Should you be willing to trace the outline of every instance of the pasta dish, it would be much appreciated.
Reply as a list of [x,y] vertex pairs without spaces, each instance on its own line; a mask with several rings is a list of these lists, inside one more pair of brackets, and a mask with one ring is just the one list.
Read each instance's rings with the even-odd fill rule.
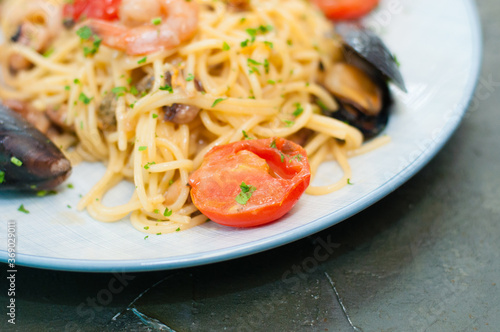
[[[348,158],[384,143],[389,139],[383,136],[364,144],[362,130],[326,114],[340,108],[342,99],[328,87],[335,84],[330,77],[341,70],[336,66],[346,62],[341,39],[337,36],[332,22],[310,3],[302,0],[215,1],[211,0],[144,0],[100,1],[110,7],[99,14],[77,6],[81,1],[75,0],[72,7],[53,0],[15,0],[2,3],[2,31],[9,39],[2,47],[1,61],[4,84],[0,88],[0,97],[5,105],[21,110],[61,149],[73,165],[83,161],[104,162],[107,172],[79,202],[78,209],[87,211],[93,218],[105,222],[114,222],[129,216],[133,226],[141,231],[154,234],[184,230],[207,222],[207,216],[199,212],[190,195],[190,175],[203,165],[204,158],[212,148],[231,143],[264,139],[285,138],[303,147],[313,176],[320,164],[326,160],[335,160],[343,169],[343,176],[338,182],[306,187],[309,195],[324,195],[346,186],[352,176]],[[135,190],[129,201],[119,206],[105,206],[102,202],[107,192],[123,180],[134,182]],[[251,193],[255,188],[241,186],[242,193]]]

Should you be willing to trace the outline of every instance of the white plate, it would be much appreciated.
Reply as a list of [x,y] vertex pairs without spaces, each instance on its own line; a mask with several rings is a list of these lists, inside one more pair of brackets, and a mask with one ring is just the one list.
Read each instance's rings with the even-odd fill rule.
[[[94,221],[85,213],[79,213],[74,209],[81,194],[86,192],[105,170],[102,165],[86,164],[76,167],[69,182],[76,188],[70,190],[63,185],[58,195],[42,198],[35,198],[14,194],[0,194],[0,211],[2,223],[0,230],[0,259],[7,262],[7,220],[15,220],[17,227],[17,265],[72,271],[138,271],[170,269],[222,261],[255,253],[279,246],[307,236],[337,223],[378,201],[406,181],[419,170],[437,153],[453,132],[464,114],[473,91],[479,70],[481,55],[480,25],[475,5],[472,0],[446,0],[436,1],[386,0],[367,22],[378,32],[397,56],[409,91],[407,95],[394,90],[397,103],[386,132],[392,139],[391,143],[377,150],[351,160],[353,171],[352,185],[332,194],[318,197],[305,195],[288,215],[278,222],[252,229],[238,229],[221,226],[211,222],[187,231],[144,239],[145,235],[135,230],[127,220],[110,224]],[[338,170],[334,164],[325,164],[315,182],[332,182]],[[130,187],[125,184],[123,190],[115,190],[114,199],[126,200]],[[31,214],[16,211],[22,202]]]

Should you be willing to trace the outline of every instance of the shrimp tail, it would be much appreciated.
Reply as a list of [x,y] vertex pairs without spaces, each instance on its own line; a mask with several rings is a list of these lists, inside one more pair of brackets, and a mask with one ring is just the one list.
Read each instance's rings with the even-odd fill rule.
[[71,165],[69,161],[57,147],[44,135],[29,123],[20,115],[1,104],[0,105],[0,191],[7,190],[46,190],[54,188],[68,178],[71,172]]

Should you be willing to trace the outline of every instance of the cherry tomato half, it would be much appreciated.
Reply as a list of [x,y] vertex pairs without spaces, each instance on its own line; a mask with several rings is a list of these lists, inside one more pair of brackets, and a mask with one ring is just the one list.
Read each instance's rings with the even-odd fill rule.
[[325,14],[328,17],[335,20],[350,20],[357,19],[365,15],[378,5],[379,0],[312,0]]
[[282,138],[246,140],[215,147],[207,153],[201,167],[190,176],[191,194],[194,205],[204,214],[212,220],[220,224],[237,227],[249,227],[265,224],[280,218],[292,208],[308,186],[310,181],[310,168],[305,151],[301,146]]
[[72,2],[65,5],[63,9],[63,17],[72,19],[76,22],[81,18],[91,18],[107,20],[109,21],[118,19],[118,11],[121,1],[122,0],[73,0]]

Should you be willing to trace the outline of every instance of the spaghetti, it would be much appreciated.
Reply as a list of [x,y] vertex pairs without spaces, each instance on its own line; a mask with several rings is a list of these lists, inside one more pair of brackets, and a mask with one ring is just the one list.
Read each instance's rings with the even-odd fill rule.
[[[78,209],[87,211],[93,218],[106,222],[118,221],[129,215],[134,227],[141,231],[156,234],[188,229],[207,221],[190,201],[188,182],[190,172],[199,167],[205,154],[214,146],[237,141],[250,137],[266,138],[275,136],[286,137],[303,144],[310,160],[313,173],[324,160],[336,159],[346,174],[338,183],[308,188],[306,194],[321,195],[340,189],[352,174],[346,157],[360,150],[363,138],[359,130],[335,119],[321,115],[319,104],[331,110],[337,107],[336,101],[321,84],[324,74],[333,64],[343,61],[340,42],[334,37],[332,23],[305,0],[253,0],[244,11],[235,10],[224,1],[197,0],[198,22],[196,33],[186,42],[150,54],[131,55],[101,43],[92,55],[92,40],[81,37],[85,22],[71,29],[58,28],[44,53],[21,43],[8,43],[3,47],[2,64],[7,87],[0,87],[1,98],[26,101],[41,113],[54,108],[64,128],[70,129],[51,137],[74,163],[83,160],[107,163],[106,173],[79,202]],[[105,194],[122,180],[132,180],[136,188],[128,203],[113,207],[104,206],[101,202]],[[166,107],[189,105],[191,111],[200,111],[188,123],[174,123],[165,119]],[[11,21],[18,16],[11,14],[22,7],[17,0],[4,3],[2,30],[10,36],[19,22]],[[32,9],[28,19],[36,23],[60,18],[58,12],[37,11]],[[9,63],[15,55],[33,64],[31,68],[18,71],[14,76],[9,71]]]

